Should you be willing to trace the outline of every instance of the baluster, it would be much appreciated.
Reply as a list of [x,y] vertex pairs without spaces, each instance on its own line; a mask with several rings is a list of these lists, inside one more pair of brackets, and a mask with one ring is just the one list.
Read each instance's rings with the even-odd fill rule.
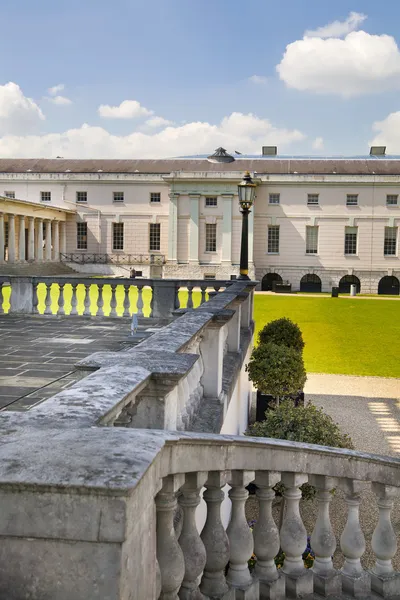
[[[236,589],[247,591],[250,587],[254,587],[258,590],[258,582],[255,581],[253,586],[253,580],[248,567],[248,561],[252,556],[254,547],[253,536],[246,519],[245,514],[245,503],[248,497],[248,492],[245,488],[250,482],[254,480],[254,472],[250,471],[240,471],[232,470],[229,484],[231,487],[228,494],[232,504],[231,518],[226,532],[228,536],[230,552],[229,565],[227,576],[227,583]],[[258,596],[254,590],[254,597]]]
[[91,284],[84,284],[85,286],[84,311],[83,314],[85,316],[89,316],[91,315],[90,306],[91,303],[90,298],[90,292]]
[[124,285],[124,292],[123,309],[124,307],[123,317],[130,317],[130,310],[129,312],[130,304],[129,293],[130,289],[130,285]]
[[259,507],[259,515],[258,520],[253,528],[254,550],[257,559],[255,567],[255,574],[258,578],[260,582],[260,598],[272,598],[275,600],[285,600],[285,578],[281,577],[275,564],[274,557],[278,554],[280,547],[279,531],[272,516],[272,502],[275,497],[275,493],[272,488],[276,483],[280,481],[280,474],[275,472],[257,472],[255,482],[257,486],[256,495],[258,499]]
[[116,309],[117,305],[116,296],[116,289],[117,285],[112,283],[111,288],[111,295],[110,306],[111,310],[110,313],[110,317],[117,317],[117,313]]
[[137,308],[137,313],[138,317],[142,317],[143,315],[143,305],[144,307],[143,298],[143,285],[138,285],[137,287],[138,291]]
[[74,283],[70,285],[72,286],[71,306],[71,310],[70,315],[78,315],[77,304],[78,304],[77,297],[77,285],[79,284]]
[[340,486],[345,492],[345,499],[348,509],[348,515],[346,525],[342,533],[340,540],[341,549],[345,559],[344,565],[341,570],[342,574],[342,579],[343,591],[348,593],[354,596],[359,595],[362,597],[368,595],[370,591],[370,577],[369,573],[363,570],[360,559],[364,553],[366,548],[364,536],[359,521],[359,508],[361,500],[360,495],[362,488],[362,484],[358,481],[347,479],[340,480]]
[[313,594],[313,575],[311,571],[305,568],[302,557],[302,555],[307,545],[307,533],[301,518],[299,509],[299,505],[301,497],[301,491],[299,487],[308,480],[308,476],[304,474],[288,473],[282,474],[282,481],[286,488],[284,493],[285,509],[282,526],[280,531],[281,547],[285,554],[285,559],[282,571],[285,575],[286,591],[287,595],[292,597],[299,598],[307,594]]
[[211,471],[205,485],[206,490],[203,494],[203,498],[207,505],[207,515],[206,522],[201,534],[201,538],[206,549],[206,563],[200,588],[201,592],[206,596],[214,598],[222,598],[228,592],[228,588],[225,578],[224,572],[229,559],[229,540],[222,524],[220,511],[222,502],[225,495],[221,488],[225,485],[228,472]]
[[207,285],[202,284],[200,287],[201,291],[201,300],[200,304],[203,304],[206,300],[206,295]]
[[214,285],[213,288],[216,293],[218,293],[221,287],[220,285]]
[[65,302],[64,301],[64,283],[60,283],[59,286],[59,290],[58,307],[57,316],[61,316],[65,315],[65,311],[64,306]]
[[34,282],[33,285],[33,297],[32,302],[33,310],[33,314],[39,314],[38,305],[39,304],[37,288],[38,288],[38,283]]
[[161,590],[160,600],[178,600],[178,594],[185,572],[185,567],[183,555],[181,548],[176,538],[174,527],[174,513],[177,506],[176,493],[183,483],[183,475],[172,475],[163,479],[163,486],[161,491],[157,495],[155,500],[157,516],[157,558],[161,574]]
[[197,529],[195,515],[197,506],[200,502],[199,493],[207,478],[207,472],[188,473],[185,478],[185,483],[181,490],[182,494],[179,498],[179,503],[183,510],[183,525],[179,541],[183,553],[185,565],[185,573],[181,589],[179,595],[180,600],[193,600],[200,595],[198,587],[200,576],[204,569],[206,562],[206,551]]
[[51,305],[52,304],[51,297],[51,291],[52,283],[45,283],[46,288],[45,305],[44,313],[45,315],[50,314],[52,314],[52,310]]
[[376,527],[373,533],[371,545],[376,558],[376,562],[371,573],[371,579],[372,589],[385,599],[399,594],[400,586],[400,574],[394,571],[392,563],[392,559],[396,553],[397,549],[397,538],[391,522],[391,511],[393,507],[393,498],[399,494],[398,488],[388,486],[378,483],[372,483],[372,489],[377,498],[377,503],[379,511],[379,519]]
[[194,286],[190,284],[188,284],[187,287],[188,292],[187,307],[185,308],[189,309],[193,309],[193,288]]
[[150,310],[149,317],[153,317],[153,313],[154,295],[154,287],[155,286],[151,285],[151,293],[150,306]]
[[0,286],[0,314],[4,314],[3,304],[4,300],[3,293],[3,284],[1,281]]
[[179,293],[180,289],[180,284],[176,284],[175,299],[175,303],[174,308],[177,309],[181,308],[180,303]]
[[98,290],[97,309],[96,316],[104,316],[103,308],[104,304],[103,297],[103,285],[105,284],[97,284],[98,286]]
[[331,524],[329,512],[329,506],[332,499],[332,490],[337,486],[337,479],[324,476],[310,476],[310,482],[317,490],[318,515],[311,538],[311,547],[315,554],[315,558],[313,566],[314,580],[314,591],[325,596],[332,595],[336,595],[340,596],[342,587],[340,574],[334,569],[333,564],[332,557],[336,549],[336,539]]

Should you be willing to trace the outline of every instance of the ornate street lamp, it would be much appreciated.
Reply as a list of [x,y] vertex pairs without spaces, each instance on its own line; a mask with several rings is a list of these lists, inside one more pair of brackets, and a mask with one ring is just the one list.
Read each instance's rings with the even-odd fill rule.
[[238,186],[238,191],[240,210],[242,214],[242,231],[241,242],[240,265],[240,275],[238,279],[245,280],[249,280],[248,271],[248,216],[254,202],[256,185],[251,178],[250,173],[246,171],[242,181]]

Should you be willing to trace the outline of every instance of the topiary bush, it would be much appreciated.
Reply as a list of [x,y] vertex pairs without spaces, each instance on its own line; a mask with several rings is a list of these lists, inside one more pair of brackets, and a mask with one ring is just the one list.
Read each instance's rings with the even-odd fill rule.
[[268,343],[272,343],[296,350],[302,352],[305,344],[299,326],[288,318],[282,318],[269,322],[259,333],[259,346]]

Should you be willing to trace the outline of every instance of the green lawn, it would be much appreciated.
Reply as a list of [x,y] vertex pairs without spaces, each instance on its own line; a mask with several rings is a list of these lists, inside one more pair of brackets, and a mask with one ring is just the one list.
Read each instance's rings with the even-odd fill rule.
[[390,377],[400,377],[400,301],[360,299],[290,297],[290,298],[261,295],[256,294],[254,314],[257,333],[269,321],[286,316],[298,324],[302,330],[305,343],[304,357],[307,371],[311,372]]

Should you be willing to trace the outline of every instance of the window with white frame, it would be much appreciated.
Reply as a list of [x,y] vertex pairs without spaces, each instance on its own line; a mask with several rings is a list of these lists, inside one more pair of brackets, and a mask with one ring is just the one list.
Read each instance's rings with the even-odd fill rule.
[[149,250],[152,251],[160,251],[160,223],[150,223],[149,228]]
[[87,191],[77,191],[76,194],[76,201],[77,203],[82,202],[87,202]]
[[358,206],[358,194],[347,194],[346,197],[346,206]]
[[160,203],[161,201],[161,193],[159,192],[151,192],[150,195],[150,202],[153,203]]
[[4,195],[6,198],[15,199],[15,191],[6,191],[5,190]]
[[208,207],[217,207],[217,197],[206,197],[205,200],[205,206]]
[[280,204],[280,193],[270,193],[269,196],[269,204]]
[[397,206],[398,204],[398,195],[394,194],[390,194],[386,195],[386,204],[389,206]]
[[310,206],[315,205],[319,205],[319,194],[308,194],[307,197],[307,205]]
[[306,254],[318,254],[318,226],[306,226]]
[[267,245],[269,254],[278,254],[279,252],[279,247],[280,227],[275,225],[272,225],[268,226],[268,243]]
[[207,223],[205,226],[205,252],[216,252],[217,248],[217,224],[211,224]]
[[357,227],[345,227],[345,234],[344,255],[357,255]]
[[49,191],[41,191],[41,201],[44,202],[50,202],[51,200],[51,192]]
[[113,194],[113,202],[116,203],[123,203],[124,201],[124,192],[122,191],[114,191]]
[[113,223],[112,225],[113,229],[112,233],[113,235],[112,237],[113,245],[112,247],[113,251],[123,250],[124,246],[124,223]]
[[384,240],[384,256],[396,256],[397,244],[397,233],[398,227],[385,227]]
[[77,226],[76,231],[77,238],[77,242],[76,246],[78,250],[87,250],[87,223],[85,222],[79,222],[75,225]]

